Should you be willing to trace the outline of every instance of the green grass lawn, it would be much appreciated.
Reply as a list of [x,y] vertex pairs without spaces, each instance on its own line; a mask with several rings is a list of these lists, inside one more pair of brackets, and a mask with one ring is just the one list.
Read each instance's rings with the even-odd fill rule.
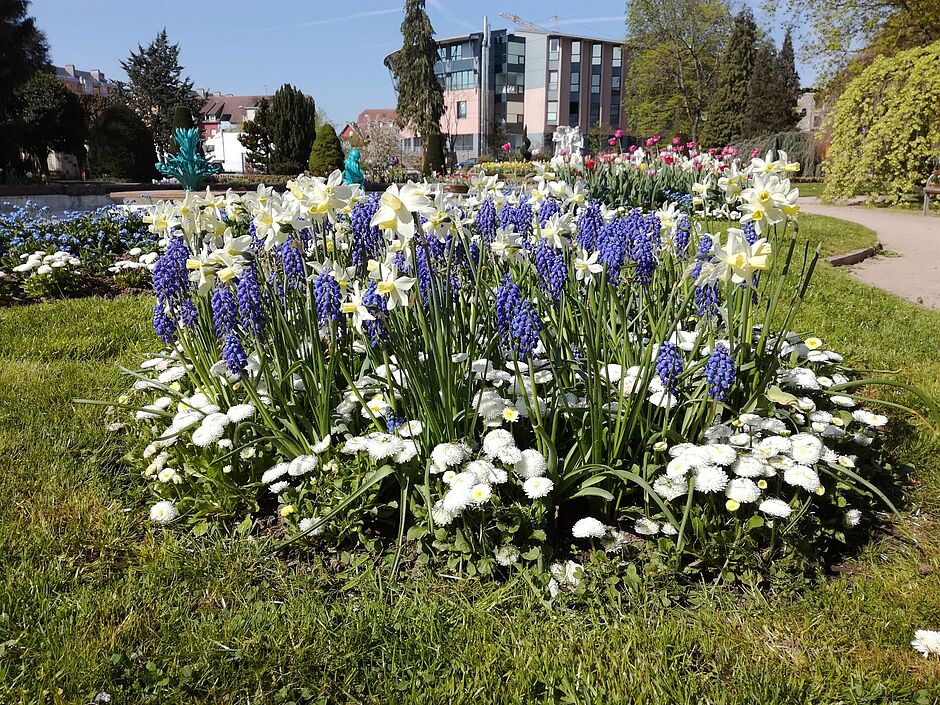
[[[915,628],[940,628],[940,443],[928,429],[892,430],[898,453],[918,467],[905,513],[833,579],[763,594],[709,586],[686,588],[651,585],[549,610],[523,580],[503,584],[420,573],[391,580],[388,571],[365,562],[337,576],[315,557],[280,559],[264,541],[244,539],[219,526],[198,539],[181,531],[156,529],[146,521],[147,489],[121,467],[122,442],[105,431],[100,408],[74,406],[73,397],[113,397],[124,384],[114,366],[157,347],[149,329],[150,299],[124,298],[111,301],[88,299],[0,311],[0,703],[88,703],[102,690],[116,703],[503,703],[935,703],[940,696],[940,662],[925,660],[908,646]],[[897,371],[897,376],[940,396],[940,316],[852,280],[846,273],[822,265],[799,322],[863,367]],[[869,230],[809,215],[800,223],[803,238],[824,241],[827,250],[860,248],[874,239]]]

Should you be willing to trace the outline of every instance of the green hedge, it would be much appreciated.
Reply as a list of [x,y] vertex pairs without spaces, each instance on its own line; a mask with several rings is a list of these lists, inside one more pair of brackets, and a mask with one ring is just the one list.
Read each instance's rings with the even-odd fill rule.
[[771,148],[779,149],[787,153],[789,160],[799,162],[802,170],[796,175],[803,177],[822,177],[823,146],[811,132],[782,132],[773,134],[736,141],[735,145],[740,151],[742,157],[746,162],[755,147],[759,149],[759,156],[763,157]]

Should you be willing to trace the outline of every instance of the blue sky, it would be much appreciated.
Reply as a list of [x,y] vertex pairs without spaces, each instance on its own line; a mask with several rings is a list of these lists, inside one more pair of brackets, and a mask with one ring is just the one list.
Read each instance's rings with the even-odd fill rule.
[[[382,58],[399,46],[403,0],[355,0],[337,3],[318,0],[220,0],[216,3],[182,0],[32,0],[31,13],[48,38],[54,64],[73,64],[82,69],[102,69],[108,77],[125,79],[119,63],[139,44],[147,45],[164,25],[171,41],[181,45],[181,63],[197,87],[235,94],[270,94],[284,82],[292,83],[311,95],[334,123],[354,119],[363,108],[393,107],[396,99]],[[437,36],[452,36],[480,30],[484,14],[495,28],[512,26],[497,13],[510,12],[552,29],[557,14],[559,30],[611,39],[624,37],[624,0],[428,0],[428,10]],[[810,71],[800,65],[805,86]]]

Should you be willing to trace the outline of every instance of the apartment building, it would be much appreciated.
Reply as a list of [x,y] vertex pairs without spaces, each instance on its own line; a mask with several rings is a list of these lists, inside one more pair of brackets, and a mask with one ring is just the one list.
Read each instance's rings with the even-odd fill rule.
[[[445,112],[441,120],[442,133],[449,136],[458,161],[492,152],[494,146],[508,142],[514,148],[520,147],[525,126],[533,150],[552,151],[552,135],[559,125],[577,126],[584,132],[593,127],[609,130],[625,129],[621,107],[625,70],[621,42],[554,32],[517,31],[491,29],[485,17],[482,32],[438,40],[438,59],[435,69],[444,89]],[[401,147],[405,153],[417,153],[422,149],[420,136],[403,130]],[[389,67],[392,55],[384,61]]]

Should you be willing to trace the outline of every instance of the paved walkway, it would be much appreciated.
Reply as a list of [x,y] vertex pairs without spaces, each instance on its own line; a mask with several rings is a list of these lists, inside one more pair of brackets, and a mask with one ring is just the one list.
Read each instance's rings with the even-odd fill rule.
[[940,311],[940,217],[857,206],[839,206],[821,205],[816,198],[808,197],[798,199],[803,212],[834,217],[860,224],[874,230],[879,241],[892,256],[877,256],[851,267],[850,271],[861,280],[902,297],[914,303]]

